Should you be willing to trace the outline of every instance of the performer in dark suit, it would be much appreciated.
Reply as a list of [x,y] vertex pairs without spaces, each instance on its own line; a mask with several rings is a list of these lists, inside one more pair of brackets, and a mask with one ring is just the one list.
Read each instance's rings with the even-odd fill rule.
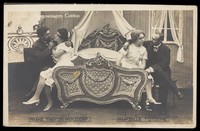
[[144,46],[146,47],[148,54],[148,58],[147,62],[146,71],[152,75],[154,79],[155,83],[156,83],[160,86],[159,95],[159,101],[162,103],[160,112],[161,112],[162,115],[165,115],[167,111],[166,110],[168,93],[168,89],[171,89],[176,95],[179,100],[180,100],[183,98],[183,94],[179,91],[175,83],[172,81],[171,76],[170,61],[170,50],[167,46],[162,43],[163,36],[160,32],[159,34],[155,34],[152,38],[154,40],[150,41],[146,41],[144,42]]
[[[49,28],[45,26],[42,26],[37,29],[37,34],[39,38],[39,39],[35,41],[35,42],[32,46],[32,48],[25,48],[24,51],[25,69],[26,75],[25,79],[27,79],[26,83],[29,83],[28,87],[33,87],[33,85],[36,81],[37,84],[37,79],[39,75],[40,72],[46,68],[48,68],[54,66],[54,64],[53,60],[51,56],[52,52],[51,49],[53,46],[53,44],[50,44],[51,38],[50,32]],[[33,90],[26,95],[28,96],[31,94],[34,89],[34,88],[31,89]]]

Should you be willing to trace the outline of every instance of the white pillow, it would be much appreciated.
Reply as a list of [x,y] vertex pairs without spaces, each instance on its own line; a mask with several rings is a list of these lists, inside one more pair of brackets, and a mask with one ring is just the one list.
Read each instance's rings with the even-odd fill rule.
[[76,55],[72,58],[72,60],[76,58],[78,56],[83,57],[81,58],[88,59],[95,58],[97,55],[97,53],[100,53],[101,56],[107,60],[115,62],[119,53],[116,51],[103,48],[88,48],[86,49],[85,49],[78,51]]

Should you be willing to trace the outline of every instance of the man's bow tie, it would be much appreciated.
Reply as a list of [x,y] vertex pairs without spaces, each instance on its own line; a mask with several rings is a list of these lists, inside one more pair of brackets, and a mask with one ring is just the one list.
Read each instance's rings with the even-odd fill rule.
[[158,52],[158,50],[161,45],[160,43],[159,45],[155,46],[154,44],[153,49],[154,52]]

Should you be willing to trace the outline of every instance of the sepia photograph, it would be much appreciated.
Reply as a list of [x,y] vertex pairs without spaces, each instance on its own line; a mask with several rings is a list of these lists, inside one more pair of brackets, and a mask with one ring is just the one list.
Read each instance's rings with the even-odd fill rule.
[[188,6],[182,5],[160,5],[108,4],[12,4],[6,3],[4,6],[4,17],[3,48],[4,46],[3,61],[3,126],[8,127],[104,127],[127,128],[195,128],[197,123],[197,82],[197,7],[193,5]]

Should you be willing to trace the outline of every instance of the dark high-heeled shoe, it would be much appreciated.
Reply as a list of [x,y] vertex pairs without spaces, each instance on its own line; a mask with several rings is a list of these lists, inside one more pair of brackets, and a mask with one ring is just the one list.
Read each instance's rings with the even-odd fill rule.
[[146,110],[152,112],[150,111],[154,111],[153,110],[150,104],[149,100],[146,100],[145,107]]

